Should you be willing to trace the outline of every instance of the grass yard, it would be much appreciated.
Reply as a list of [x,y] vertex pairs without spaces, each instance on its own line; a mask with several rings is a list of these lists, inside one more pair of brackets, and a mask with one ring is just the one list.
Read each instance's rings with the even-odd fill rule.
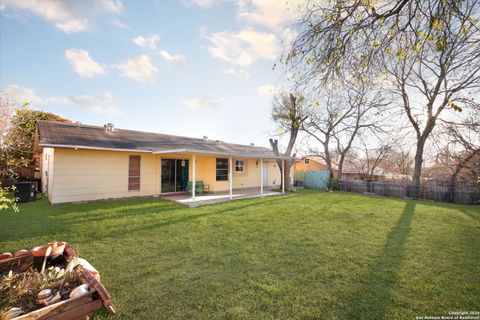
[[417,316],[447,315],[449,311],[467,311],[480,310],[480,207],[430,203],[335,192],[331,193],[305,190],[298,195],[242,200],[191,209],[164,200],[152,199],[137,199],[66,205],[52,207],[45,201],[21,205],[19,215],[3,211],[0,215],[0,251],[14,251],[55,240],[71,242],[81,256],[98,268],[119,312],[117,319],[148,318],[205,319],[413,319]]

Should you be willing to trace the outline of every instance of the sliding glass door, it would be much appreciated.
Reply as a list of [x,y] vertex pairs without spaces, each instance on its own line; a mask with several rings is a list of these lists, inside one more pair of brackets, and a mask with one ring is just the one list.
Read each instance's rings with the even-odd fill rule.
[[164,193],[175,192],[179,192],[186,191],[187,189],[189,170],[189,161],[185,159],[162,159],[161,168],[161,192]]
[[161,193],[175,192],[176,188],[175,187],[176,181],[175,183],[175,179],[176,173],[175,175],[176,168],[175,163],[176,159],[162,159],[161,174]]

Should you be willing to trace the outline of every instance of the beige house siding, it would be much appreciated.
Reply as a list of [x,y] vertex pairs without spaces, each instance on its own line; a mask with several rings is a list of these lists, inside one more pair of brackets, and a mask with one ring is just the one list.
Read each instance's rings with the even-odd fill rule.
[[54,148],[44,148],[41,157],[42,157],[41,162],[41,176],[42,190],[44,194],[46,194],[49,200],[52,201],[51,195],[52,195],[53,188],[52,179],[53,181],[54,155]]
[[[251,159],[233,158],[233,188],[241,188],[256,187],[260,187],[260,160],[255,159]],[[235,160],[244,160],[244,172],[235,172]]]
[[[189,180],[192,180],[193,169],[192,156],[183,154],[161,155],[155,155],[148,153],[141,153],[117,151],[111,151],[59,148],[44,148],[42,156],[42,183],[48,182],[47,195],[52,204],[60,203],[84,201],[137,196],[148,196],[161,194],[161,159],[189,159]],[[216,156],[196,155],[196,181],[201,180],[210,187],[211,192],[229,191],[229,181],[216,181]],[[233,158],[245,161],[245,173],[233,172],[233,189],[256,187],[260,187],[260,160],[249,158]],[[130,155],[141,155],[141,174],[139,191],[128,191],[128,171]],[[265,186],[274,186],[281,187],[280,173],[276,161],[265,161],[268,166],[268,182]],[[47,164],[47,155],[49,159]]]
[[[281,188],[281,174],[276,161],[269,161],[268,164],[268,185],[272,187],[277,187]],[[293,170],[291,170],[291,176],[293,176],[292,174]]]
[[[152,195],[159,193],[159,166],[158,157],[150,154],[141,153],[79,150],[57,148],[55,151],[53,183],[53,198],[50,199],[52,203],[72,202],[79,201]],[[137,154],[141,156],[141,179],[139,191],[128,191],[128,173],[129,155]]]

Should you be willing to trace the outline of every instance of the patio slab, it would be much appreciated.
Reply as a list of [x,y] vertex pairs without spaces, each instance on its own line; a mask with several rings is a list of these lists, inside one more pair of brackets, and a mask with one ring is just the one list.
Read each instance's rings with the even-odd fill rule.
[[[195,207],[203,205],[219,203],[230,201],[230,197],[229,192],[218,192],[214,193],[209,193],[202,195],[198,195],[195,197],[195,201],[194,203],[190,194],[184,193],[177,193],[169,195],[163,195],[160,197],[191,207]],[[249,188],[247,189],[239,189],[233,190],[232,200],[261,197],[278,195],[282,195],[282,192],[273,191],[265,187],[263,195],[260,194],[260,188]]]

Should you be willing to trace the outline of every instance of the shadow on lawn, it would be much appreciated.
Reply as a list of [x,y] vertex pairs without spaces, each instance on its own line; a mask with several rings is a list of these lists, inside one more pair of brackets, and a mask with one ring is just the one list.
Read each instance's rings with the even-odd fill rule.
[[387,307],[392,301],[392,294],[395,286],[398,280],[398,272],[402,263],[406,240],[411,230],[411,224],[416,204],[412,201],[408,201],[405,206],[401,216],[394,228],[389,233],[385,244],[378,257],[370,266],[369,270],[360,281],[359,287],[344,301],[346,307],[344,318],[353,319],[385,319]]

